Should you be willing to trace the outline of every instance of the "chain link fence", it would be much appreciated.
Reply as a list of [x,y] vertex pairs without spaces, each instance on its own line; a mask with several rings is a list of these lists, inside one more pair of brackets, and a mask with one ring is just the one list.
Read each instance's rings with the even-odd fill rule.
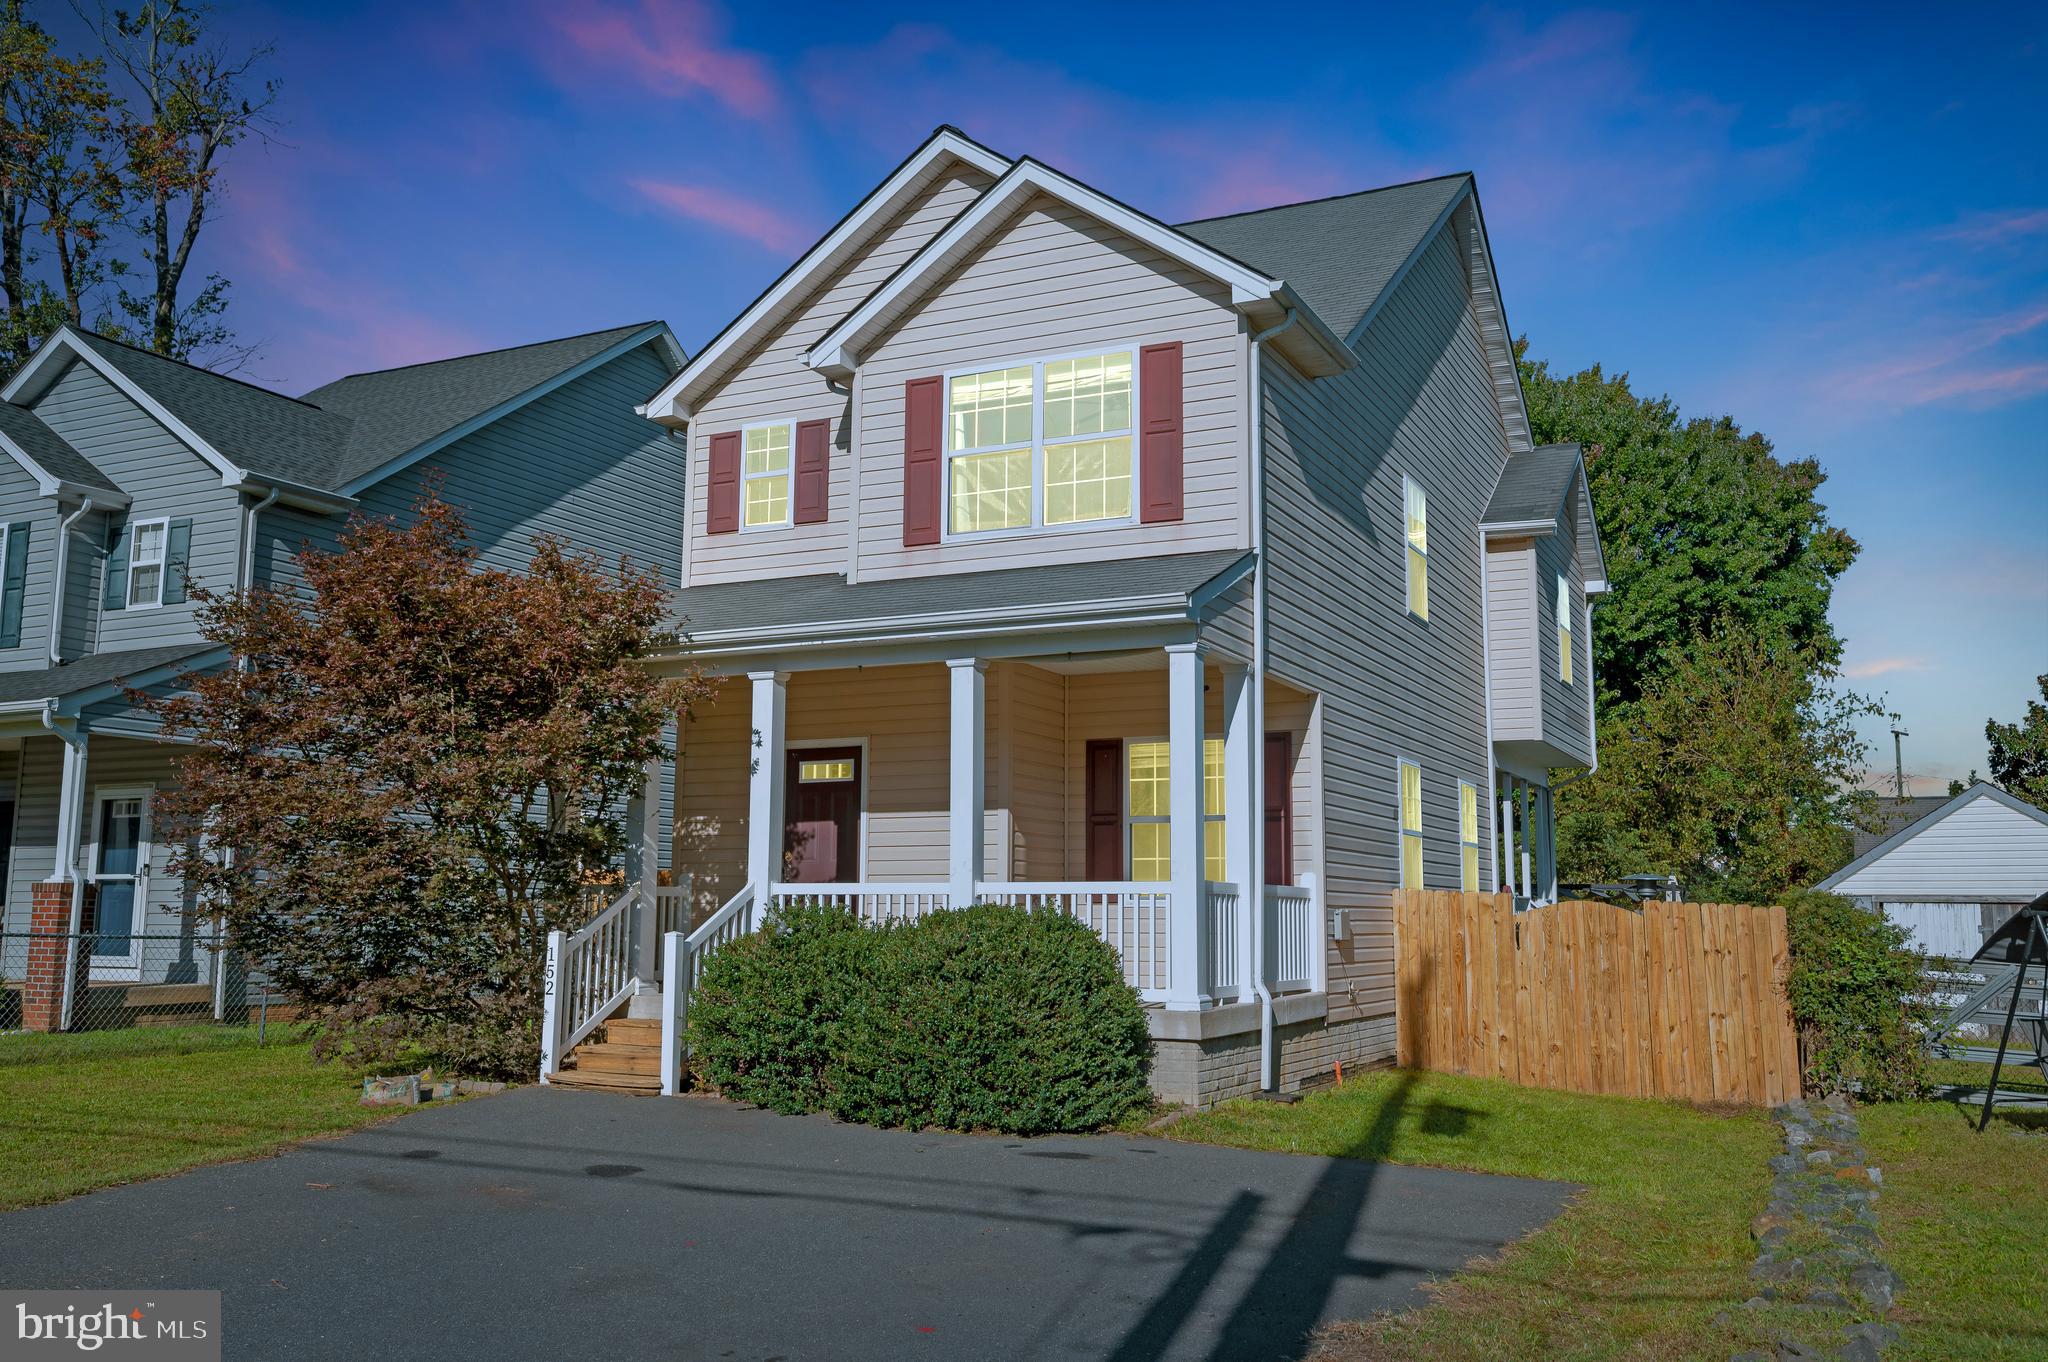
[[112,934],[44,932],[0,932],[0,1032],[42,1032],[120,1029],[126,1027],[207,1024],[259,1024],[289,1020],[296,1015],[236,951],[221,949],[211,931],[190,929],[176,932]]

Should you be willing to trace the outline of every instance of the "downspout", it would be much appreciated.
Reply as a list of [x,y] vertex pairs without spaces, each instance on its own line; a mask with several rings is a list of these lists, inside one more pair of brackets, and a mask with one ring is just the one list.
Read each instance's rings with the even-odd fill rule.
[[[93,509],[95,503],[91,497],[85,497],[76,511],[60,522],[56,551],[53,609],[49,635],[48,657],[52,668],[61,665],[61,638],[68,559],[68,546],[70,533],[75,523]],[[49,719],[46,710],[45,720],[47,726]]]
[[253,585],[253,567],[256,528],[258,515],[277,501],[279,490],[273,487],[268,494],[259,501],[245,509],[243,518],[241,555],[237,586],[244,591]]
[[1494,714],[1491,693],[1491,678],[1489,561],[1486,531],[1482,530],[1479,536],[1482,642],[1482,677],[1484,689],[1486,761],[1488,779],[1482,796],[1487,804],[1486,821],[1493,825],[1488,858],[1496,895],[1502,888],[1501,870],[1502,844],[1501,830],[1499,826],[1498,771],[1496,764]]
[[1249,879],[1243,899],[1254,916],[1252,979],[1260,1004],[1260,1090],[1276,1092],[1278,1079],[1275,1049],[1275,1001],[1267,979],[1269,944],[1265,911],[1264,818],[1265,729],[1264,668],[1266,641],[1265,609],[1267,577],[1264,555],[1265,530],[1262,345],[1297,323],[1297,310],[1290,306],[1283,321],[1251,337],[1249,363],[1249,458],[1251,539],[1254,558],[1254,578],[1251,662],[1248,681],[1251,691],[1253,739],[1251,759],[1251,815],[1255,820]]

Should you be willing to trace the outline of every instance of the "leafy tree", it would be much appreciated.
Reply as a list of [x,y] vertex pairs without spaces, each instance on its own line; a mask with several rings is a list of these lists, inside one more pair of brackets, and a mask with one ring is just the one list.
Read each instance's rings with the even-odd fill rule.
[[183,0],[145,0],[136,11],[100,9],[98,27],[108,60],[133,88],[136,102],[120,118],[123,188],[131,206],[139,251],[148,269],[146,290],[119,290],[117,308],[147,348],[181,360],[201,354],[233,366],[249,353],[233,346],[233,334],[224,319],[229,281],[218,273],[208,274],[196,293],[186,295],[186,278],[198,238],[218,198],[221,155],[249,136],[266,133],[279,82],[256,74],[274,52],[268,45],[234,53],[212,43],[204,25],[209,8]]
[[2002,724],[1995,719],[1987,720],[1986,730],[1992,778],[2008,792],[2048,811],[2048,703],[2048,674],[2036,678],[2042,694],[2042,701],[2029,700],[2024,717],[2016,723]]
[[1596,609],[1593,648],[1602,706],[1635,701],[1672,651],[1687,648],[1695,636],[1728,626],[1789,647],[1821,669],[1838,665],[1842,647],[1827,618],[1832,586],[1860,551],[1855,539],[1831,524],[1816,494],[1826,477],[1813,459],[1780,462],[1768,440],[1727,418],[1683,420],[1669,397],[1639,398],[1625,373],[1610,377],[1597,365],[1572,375],[1554,375],[1545,362],[1529,360],[1525,338],[1516,342],[1522,384],[1537,443],[1579,441],[1587,455],[1588,482],[1609,569],[1611,593]]
[[1691,898],[1765,904],[1822,879],[1849,857],[1847,825],[1868,816],[1869,794],[1856,786],[1869,754],[1854,725],[1860,716],[1882,712],[1872,703],[1833,688],[1831,670],[1789,643],[1764,639],[1729,627],[1662,655],[1635,704],[1620,708],[1601,725],[1601,767],[1592,777],[1558,791],[1560,859],[1570,878],[1609,879],[1633,872],[1676,873]]
[[525,573],[479,568],[460,515],[428,490],[410,524],[358,518],[333,553],[301,551],[302,591],[265,587],[220,596],[193,586],[207,638],[230,647],[247,664],[190,679],[186,694],[144,702],[195,743],[155,808],[198,912],[223,918],[231,942],[326,1020],[323,1041],[379,1058],[400,1046],[422,1046],[462,1070],[523,1075],[536,1063],[544,945],[548,931],[575,925],[580,888],[605,874],[625,847],[624,808],[648,761],[666,757],[662,727],[703,695],[701,681],[659,681],[635,662],[656,638],[666,599],[658,577],[623,560],[613,569],[543,536]]

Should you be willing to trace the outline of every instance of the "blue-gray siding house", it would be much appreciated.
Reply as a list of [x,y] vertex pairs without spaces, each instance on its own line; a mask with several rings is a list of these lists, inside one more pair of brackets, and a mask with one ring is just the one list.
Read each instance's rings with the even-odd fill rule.
[[165,871],[169,850],[151,841],[150,799],[174,778],[173,745],[125,695],[227,660],[199,634],[189,583],[220,589],[291,581],[302,546],[331,547],[353,514],[406,517],[431,477],[444,499],[462,508],[483,563],[516,569],[526,563],[535,534],[551,533],[608,557],[626,555],[677,585],[684,513],[675,438],[634,414],[634,404],[677,372],[686,358],[665,324],[650,322],[480,354],[349,376],[295,399],[69,327],[58,330],[0,392],[0,728],[0,889],[8,946],[0,958],[10,988],[20,979],[27,929],[96,932],[89,978],[151,987],[207,984],[212,966],[205,952],[136,939],[191,934],[182,885]]

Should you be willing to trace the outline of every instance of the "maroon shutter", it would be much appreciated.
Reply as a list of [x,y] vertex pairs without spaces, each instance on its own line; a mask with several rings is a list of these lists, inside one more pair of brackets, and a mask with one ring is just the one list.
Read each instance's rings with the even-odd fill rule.
[[903,545],[910,546],[937,544],[941,536],[943,391],[940,377],[908,380],[905,391],[905,437]]
[[1265,736],[1264,757],[1264,831],[1265,879],[1268,884],[1292,885],[1292,801],[1289,734],[1282,732],[1270,732]]
[[1142,500],[1140,520],[1146,523],[1180,521],[1183,517],[1183,418],[1182,343],[1176,342],[1143,347],[1140,357],[1140,382],[1141,394],[1139,471]]
[[820,523],[828,518],[830,421],[821,419],[799,423],[795,428],[794,475],[792,521],[796,524]]
[[709,440],[707,508],[707,533],[723,533],[737,531],[739,522],[741,435],[737,432],[713,434]]
[[1125,877],[1123,830],[1123,745],[1120,739],[1090,740],[1086,745],[1086,779],[1085,800],[1086,822],[1086,878],[1095,881],[1122,881]]

